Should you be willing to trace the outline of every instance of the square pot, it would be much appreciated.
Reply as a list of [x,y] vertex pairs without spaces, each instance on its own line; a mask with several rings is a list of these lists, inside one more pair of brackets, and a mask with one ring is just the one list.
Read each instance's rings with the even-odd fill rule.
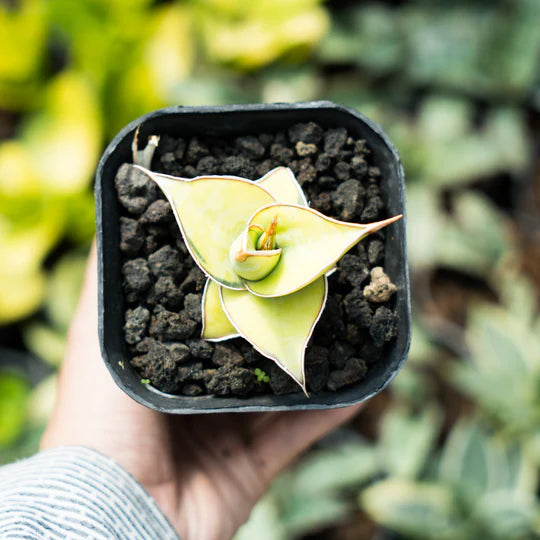
[[[95,189],[99,280],[99,337],[103,358],[116,383],[137,402],[158,411],[179,414],[323,409],[348,406],[366,400],[381,391],[394,377],[405,361],[409,350],[411,328],[410,295],[405,233],[405,204],[404,175],[398,154],[380,127],[353,109],[325,101],[303,103],[239,105],[208,107],[171,107],[152,112],[127,125],[113,140],[105,150],[97,169]],[[378,362],[371,366],[366,377],[357,383],[336,392],[325,391],[313,393],[309,399],[301,393],[285,395],[256,395],[251,397],[201,396],[194,397],[165,394],[141,383],[139,374],[131,367],[130,358],[124,339],[124,300],[122,288],[122,258],[120,250],[119,209],[114,181],[118,168],[124,163],[132,161],[131,145],[136,128],[140,125],[143,136],[165,133],[175,137],[210,136],[229,138],[245,134],[272,132],[297,123],[305,123],[313,120],[324,128],[345,127],[353,137],[365,139],[371,149],[373,162],[382,172],[381,187],[390,215],[404,214],[404,218],[392,226],[386,234],[385,251],[385,271],[397,287],[395,298],[395,308],[398,318],[397,338],[384,348],[384,353]]]

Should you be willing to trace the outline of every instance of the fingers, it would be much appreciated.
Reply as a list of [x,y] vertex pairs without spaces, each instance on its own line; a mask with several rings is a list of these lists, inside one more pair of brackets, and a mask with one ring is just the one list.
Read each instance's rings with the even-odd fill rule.
[[268,481],[316,441],[340,425],[348,421],[359,411],[363,404],[360,404],[345,408],[316,411],[306,411],[275,413],[265,419],[265,423],[260,423],[256,426],[252,444],[253,454],[259,470],[264,471]]

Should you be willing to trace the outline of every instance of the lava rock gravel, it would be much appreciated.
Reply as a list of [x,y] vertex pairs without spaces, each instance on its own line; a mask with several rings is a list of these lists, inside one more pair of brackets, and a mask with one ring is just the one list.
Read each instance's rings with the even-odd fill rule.
[[[123,258],[122,270],[125,305],[125,341],[132,358],[131,362],[141,376],[163,392],[193,396],[209,394],[245,396],[264,393],[285,394],[301,391],[297,384],[281,369],[253,349],[250,344],[239,338],[218,343],[200,340],[201,324],[200,306],[205,277],[188,253],[168,202],[152,181],[129,164],[124,164],[118,170],[115,182],[120,210],[120,248]],[[188,178],[206,174],[229,174],[256,180],[277,166],[288,166],[293,170],[312,207],[333,218],[349,221],[368,222],[388,217],[380,187],[381,171],[371,161],[370,151],[365,141],[350,136],[345,128],[326,129],[312,122],[294,125],[277,133],[251,134],[225,140],[199,137],[177,139],[162,134],[152,165],[154,171]],[[335,391],[361,380],[381,357],[384,347],[396,337],[397,317],[391,297],[385,302],[372,302],[364,296],[364,289],[370,285],[370,271],[377,266],[384,267],[384,242],[385,230],[372,235],[353,248],[339,261],[336,271],[329,278],[328,302],[306,352],[307,387],[311,392]],[[268,383],[259,381],[254,372],[258,368],[270,377]]]

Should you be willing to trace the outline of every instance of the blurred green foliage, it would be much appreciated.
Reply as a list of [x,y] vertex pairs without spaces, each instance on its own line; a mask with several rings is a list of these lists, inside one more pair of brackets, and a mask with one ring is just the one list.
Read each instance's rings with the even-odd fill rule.
[[425,84],[463,92],[481,98],[502,96],[506,99],[520,99],[531,95],[538,80],[538,51],[540,44],[538,29],[540,6],[536,0],[494,0],[489,2],[460,0],[450,3],[438,1],[418,0],[404,3],[395,9],[382,3],[372,2],[353,7],[334,18],[331,32],[321,45],[320,54],[324,61],[351,63],[377,75],[398,73],[408,84]]
[[537,467],[531,456],[521,444],[495,434],[477,419],[463,419],[451,430],[441,450],[436,444],[440,434],[440,411],[416,414],[402,405],[387,413],[383,419],[379,441],[375,445],[364,441],[344,443],[312,453],[297,466],[280,477],[255,509],[249,521],[236,535],[235,540],[258,537],[259,531],[265,531],[265,538],[280,540],[296,538],[353,515],[354,508],[347,493],[360,492],[359,505],[376,522],[409,538],[418,539],[472,540],[480,537],[489,539],[532,538],[540,532],[537,504],[535,498],[538,482]]
[[[516,237],[519,193],[532,159],[530,117],[540,111],[540,3],[536,0],[411,0],[403,2],[324,3],[320,0],[192,0],[157,2],[147,0],[20,0],[0,5],[0,260],[7,262],[0,267],[0,325],[17,323],[26,348],[56,369],[64,353],[66,331],[75,307],[87,251],[94,232],[91,181],[102,147],[122,126],[142,114],[162,106],[329,99],[355,107],[381,124],[400,151],[407,175],[409,253],[413,276],[428,292],[417,293],[412,347],[408,363],[393,384],[375,441],[349,440],[317,450],[279,478],[236,538],[289,539],[360,516],[409,538],[466,539],[530,538],[540,534],[540,513],[536,496],[540,466],[540,389],[538,291],[517,269],[521,252]],[[34,389],[19,375],[0,371],[0,463],[34,452],[53,404],[57,376],[49,376]],[[458,322],[433,313],[434,298],[425,283],[437,268],[484,282],[498,300],[464,305],[465,321]],[[509,191],[496,195],[502,179]]]
[[521,276],[511,274],[499,280],[501,304],[496,306],[480,305],[471,310],[467,333],[470,355],[465,362],[456,363],[452,370],[452,378],[457,386],[473,398],[506,436],[521,440],[529,449],[536,462],[540,467],[540,316],[537,312],[535,303],[536,293],[531,284]]
[[30,393],[29,385],[26,380],[18,375],[7,372],[0,372],[0,448],[4,448],[15,442],[23,432],[25,425],[27,403]]
[[[463,420],[454,427],[441,451],[434,456],[430,472],[419,478],[406,478],[395,474],[370,486],[361,493],[360,501],[363,507],[376,521],[409,537],[431,539],[472,540],[480,537],[493,539],[530,538],[539,532],[535,514],[535,495],[538,484],[534,467],[521,447],[503,440],[487,432],[483,426],[473,421]],[[404,451],[409,451],[407,443]]]

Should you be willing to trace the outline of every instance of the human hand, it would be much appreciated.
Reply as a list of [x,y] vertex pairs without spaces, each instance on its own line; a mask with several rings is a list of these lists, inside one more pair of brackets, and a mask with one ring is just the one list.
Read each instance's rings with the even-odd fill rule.
[[42,450],[67,445],[83,446],[94,449],[112,458],[136,479],[155,500],[183,540],[214,540],[229,539],[249,516],[251,510],[276,474],[318,439],[353,416],[360,407],[319,411],[213,414],[177,416],[163,414],[141,406],[121,391],[113,381],[101,358],[97,329],[97,266],[95,248],[91,252],[81,298],[69,332],[67,352],[60,375],[56,407],[42,440]]

